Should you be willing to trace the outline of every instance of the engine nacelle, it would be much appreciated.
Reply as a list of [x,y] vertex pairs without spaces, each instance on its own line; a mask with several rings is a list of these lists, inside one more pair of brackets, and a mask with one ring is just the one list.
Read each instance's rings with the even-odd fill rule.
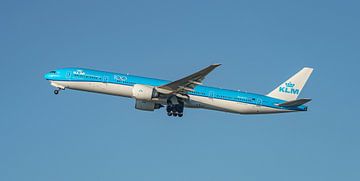
[[145,111],[154,111],[156,109],[160,109],[162,106],[163,105],[152,102],[141,100],[136,100],[135,107],[137,109]]
[[133,97],[138,100],[144,100],[148,101],[155,97],[157,97],[157,92],[153,86],[144,85],[140,84],[135,84],[133,87]]

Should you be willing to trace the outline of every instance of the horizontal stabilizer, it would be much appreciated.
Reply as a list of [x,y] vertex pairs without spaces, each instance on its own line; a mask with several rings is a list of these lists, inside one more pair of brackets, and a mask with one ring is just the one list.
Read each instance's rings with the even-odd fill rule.
[[306,103],[311,101],[311,99],[299,99],[297,100],[290,101],[280,104],[278,104],[278,106],[283,107],[295,107],[300,106]]

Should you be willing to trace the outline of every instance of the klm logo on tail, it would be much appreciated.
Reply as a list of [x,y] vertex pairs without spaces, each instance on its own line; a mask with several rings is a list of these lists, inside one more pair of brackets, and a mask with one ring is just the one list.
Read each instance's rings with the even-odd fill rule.
[[292,94],[298,95],[300,91],[301,90],[297,89],[294,88],[295,86],[296,85],[290,82],[287,83],[285,83],[285,87],[280,86],[279,88],[279,92],[287,93]]

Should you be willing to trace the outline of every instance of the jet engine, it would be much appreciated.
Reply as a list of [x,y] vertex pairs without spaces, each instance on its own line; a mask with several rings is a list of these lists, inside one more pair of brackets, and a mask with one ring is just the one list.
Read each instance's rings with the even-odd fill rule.
[[138,100],[150,101],[153,98],[158,96],[158,94],[154,87],[152,86],[145,85],[139,84],[135,84],[133,87],[133,92],[132,90],[133,96],[134,98]]
[[159,109],[164,106],[161,106],[163,105],[157,103],[146,101],[140,100],[136,100],[135,107],[137,109],[145,111],[154,111],[155,109]]

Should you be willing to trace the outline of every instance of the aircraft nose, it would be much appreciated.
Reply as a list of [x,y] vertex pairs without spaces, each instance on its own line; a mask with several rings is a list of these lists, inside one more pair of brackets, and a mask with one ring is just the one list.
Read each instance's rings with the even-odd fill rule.
[[45,79],[49,80],[53,80],[59,77],[59,72],[55,70],[53,71],[51,71],[45,74],[44,77]]
[[54,78],[54,74],[52,73],[46,73],[44,76],[45,79],[48,80],[52,80]]
[[45,79],[48,80],[49,80],[50,76],[49,73],[46,73],[44,76]]

